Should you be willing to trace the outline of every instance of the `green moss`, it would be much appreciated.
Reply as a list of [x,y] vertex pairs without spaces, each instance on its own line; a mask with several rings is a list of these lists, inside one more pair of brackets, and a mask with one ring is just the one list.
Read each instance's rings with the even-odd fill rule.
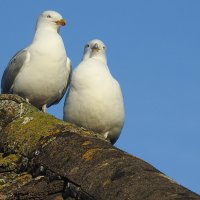
[[3,157],[3,155],[4,154],[0,153],[0,172],[8,171],[12,171],[16,170],[17,166],[17,162],[19,159],[19,157],[18,156],[14,154],[10,154],[9,156]]
[[0,178],[1,181],[2,179],[2,183],[0,180],[0,193],[4,193],[5,195],[9,193],[11,192],[9,191],[13,191],[18,188],[31,181],[32,180],[32,176],[30,174],[26,173],[19,174],[13,173],[8,173],[6,174],[5,174],[3,178]]
[[101,148],[92,148],[94,149],[90,149],[85,152],[82,157],[83,160],[88,161],[92,160],[97,153],[98,152],[102,150]]
[[31,108],[27,114],[21,118],[19,118],[15,120],[7,126],[4,130],[4,137],[6,137],[7,144],[9,144],[8,148],[20,153],[26,155],[35,148],[38,144],[38,142],[41,142],[41,139],[50,135],[56,134],[56,133],[60,132],[60,126],[63,126],[64,122],[58,119],[57,119],[51,115],[40,112],[31,107]]
[[4,179],[0,179],[0,185],[4,185],[6,182]]
[[[72,124],[64,122],[61,120],[57,119],[51,115],[42,112],[37,109],[24,101],[20,101],[16,108],[17,112],[18,113],[20,112],[20,106],[23,112],[22,112],[21,118],[19,114],[17,116],[17,117],[4,128],[1,141],[2,141],[1,145],[3,145],[4,151],[9,154],[14,153],[22,155],[26,157],[31,152],[37,149],[38,145],[43,145],[46,140],[41,140],[47,137],[62,132],[67,132],[79,134],[87,137],[94,136],[94,133],[83,128],[78,127]],[[98,138],[101,134],[96,134]]]

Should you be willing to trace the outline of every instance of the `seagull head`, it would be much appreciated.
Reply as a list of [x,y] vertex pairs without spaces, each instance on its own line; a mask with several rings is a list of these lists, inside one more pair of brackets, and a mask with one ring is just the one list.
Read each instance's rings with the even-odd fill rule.
[[44,11],[39,17],[37,23],[36,29],[49,29],[56,30],[58,33],[61,26],[65,26],[66,24],[66,20],[64,19],[63,18],[58,12],[54,11]]
[[90,58],[94,56],[104,56],[105,58],[106,54],[106,47],[104,43],[101,40],[95,39],[90,41],[85,45],[84,52],[83,60]]

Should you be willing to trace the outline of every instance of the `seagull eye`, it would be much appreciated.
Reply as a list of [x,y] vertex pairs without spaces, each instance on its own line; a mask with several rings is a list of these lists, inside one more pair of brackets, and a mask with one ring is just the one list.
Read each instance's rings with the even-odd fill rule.
[[84,47],[88,48],[89,46],[89,44],[88,44]]
[[47,18],[51,18],[51,15],[47,15]]
[[103,49],[105,49],[105,46],[103,46]]

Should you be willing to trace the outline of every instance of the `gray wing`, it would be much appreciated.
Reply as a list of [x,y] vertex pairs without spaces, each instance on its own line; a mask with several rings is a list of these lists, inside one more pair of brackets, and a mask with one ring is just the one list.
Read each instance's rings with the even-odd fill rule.
[[12,93],[12,86],[15,79],[22,67],[26,59],[27,53],[27,49],[23,49],[23,50],[18,51],[12,58],[8,64],[8,65],[3,74],[1,82],[1,93]]
[[72,71],[72,64],[71,60],[67,57],[66,67],[69,73],[69,74],[66,86],[63,90],[61,94],[55,102],[54,102],[50,105],[48,107],[54,104],[60,103],[59,102],[63,97],[64,96],[67,89],[71,81]]

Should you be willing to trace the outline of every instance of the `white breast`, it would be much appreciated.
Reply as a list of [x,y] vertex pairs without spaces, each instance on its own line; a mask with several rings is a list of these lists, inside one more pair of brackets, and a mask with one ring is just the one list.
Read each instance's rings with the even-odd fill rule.
[[29,61],[25,63],[22,69],[16,78],[13,85],[14,85],[13,89],[14,93],[20,94],[22,96],[29,99],[31,103],[38,107],[39,107],[45,104],[51,104],[56,99],[60,92],[66,85],[68,74],[66,67],[66,63],[67,57],[63,43],[61,37],[56,33],[48,33],[45,37],[45,33],[42,35],[31,44],[28,48],[29,54],[30,52],[30,57]]
[[123,99],[120,87],[118,83],[112,76],[109,71],[107,66],[103,63],[94,59],[89,59],[81,63],[74,72],[72,78],[71,87],[68,98],[66,100],[64,114],[64,118],[66,121],[70,121],[92,130],[105,134],[107,132],[109,132],[108,136],[112,138],[117,138],[121,131],[123,125],[124,119],[124,110]]

